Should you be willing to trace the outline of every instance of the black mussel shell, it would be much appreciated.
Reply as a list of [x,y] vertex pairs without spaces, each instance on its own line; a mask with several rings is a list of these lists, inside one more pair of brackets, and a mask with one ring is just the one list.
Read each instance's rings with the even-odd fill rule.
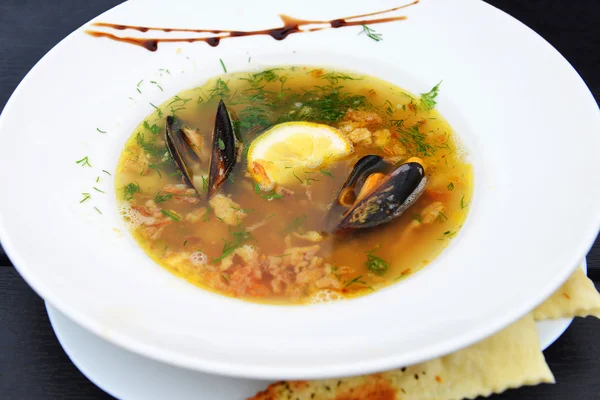
[[193,172],[187,165],[183,157],[183,153],[186,151],[187,143],[185,142],[181,132],[182,124],[180,120],[173,116],[168,116],[166,119],[166,123],[165,138],[166,146],[170,154],[182,175],[185,182],[190,186],[195,189],[198,194],[201,192],[193,185]]
[[235,165],[237,154],[237,146],[234,128],[230,115],[222,99],[218,106],[213,134],[212,152],[211,155],[209,180],[208,197],[211,198],[227,178]]
[[409,162],[400,166],[387,175],[375,189],[360,200],[344,214],[335,231],[340,232],[349,230],[373,227],[387,222],[399,216],[415,202],[425,190],[427,182],[424,166],[417,162]]

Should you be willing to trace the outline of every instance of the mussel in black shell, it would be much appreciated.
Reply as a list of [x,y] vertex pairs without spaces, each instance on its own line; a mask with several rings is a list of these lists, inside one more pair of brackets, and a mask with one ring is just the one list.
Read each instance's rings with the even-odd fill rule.
[[355,165],[341,189],[330,211],[328,219],[329,230],[335,233],[373,227],[390,221],[399,216],[417,200],[425,190],[427,182],[423,160],[415,157],[400,166],[391,165],[378,156],[368,155],[360,159]]
[[[208,189],[208,197],[210,198],[215,194],[231,172],[235,164],[237,155],[237,144],[232,121],[229,113],[222,99],[218,105],[212,137],[212,147],[209,166]],[[198,132],[185,125],[177,118],[169,115],[166,120],[166,126],[165,139],[167,148],[183,177],[184,182],[196,190],[198,194],[202,194],[202,188],[198,188],[194,183],[194,171],[187,161],[185,155],[191,150],[201,161],[201,153],[202,139]]]

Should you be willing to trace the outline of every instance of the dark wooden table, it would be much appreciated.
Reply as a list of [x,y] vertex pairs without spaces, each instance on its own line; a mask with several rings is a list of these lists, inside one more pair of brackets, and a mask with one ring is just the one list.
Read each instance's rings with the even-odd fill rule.
[[[110,397],[92,384],[73,366],[58,343],[49,323],[43,302],[26,284],[11,265],[10,261],[0,248],[0,399],[109,399]],[[4,105],[19,82],[33,65],[60,40],[72,31],[98,14],[121,2],[117,0],[57,0],[53,1],[35,0],[0,0],[0,107]],[[592,0],[488,0],[492,4],[514,16],[535,30],[556,47],[575,67],[587,83],[596,99],[600,99],[600,32],[599,25],[600,2]],[[592,400],[600,399],[600,320],[588,319],[576,320],[566,333],[544,353],[557,380],[557,384],[514,390],[491,398],[499,400],[503,399]],[[600,287],[600,239],[588,255],[589,274]],[[0,188],[0,194],[10,195],[8,188]]]

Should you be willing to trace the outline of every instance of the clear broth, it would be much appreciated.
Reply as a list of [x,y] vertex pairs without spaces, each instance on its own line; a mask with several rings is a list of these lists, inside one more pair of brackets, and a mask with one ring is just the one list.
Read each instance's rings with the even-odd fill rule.
[[[329,301],[367,294],[407,277],[432,261],[458,232],[466,217],[473,187],[472,167],[464,158],[451,127],[436,110],[424,106],[419,97],[377,78],[312,67],[286,67],[251,73],[236,73],[213,78],[200,87],[184,91],[162,104],[136,128],[121,155],[116,176],[117,197],[135,239],[150,257],[167,270],[202,288],[225,295],[261,303],[294,304]],[[299,120],[328,124],[342,130],[365,125],[364,121],[353,121],[348,110],[360,110],[377,115],[382,122],[366,128],[372,132],[388,129],[391,137],[386,141],[373,136],[374,143],[355,143],[352,156],[323,168],[307,171],[298,181],[285,186],[293,195],[258,191],[247,173],[246,149],[254,138],[276,123]],[[427,167],[429,182],[425,193],[399,217],[388,223],[348,235],[323,235],[323,222],[329,208],[355,162],[367,153],[379,155],[399,165],[411,157],[420,157]],[[228,225],[208,204],[205,193],[197,196],[191,188],[180,195],[168,192],[183,181],[167,151],[164,139],[166,115],[174,115],[203,134],[203,148],[210,148],[217,104],[220,99],[224,100],[235,122],[236,133],[242,144],[241,159],[219,192],[230,199],[237,222]],[[203,157],[194,164],[200,170],[195,179],[207,179],[208,157]],[[322,241],[310,242],[306,237],[318,232]]]

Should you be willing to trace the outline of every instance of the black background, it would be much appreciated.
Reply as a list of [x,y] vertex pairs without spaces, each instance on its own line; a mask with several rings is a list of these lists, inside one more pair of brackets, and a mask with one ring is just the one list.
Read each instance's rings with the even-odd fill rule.
[[[28,287],[11,265],[10,261],[0,248],[0,399],[111,399],[87,380],[71,363],[58,343],[49,323],[42,300]],[[121,2],[114,0],[62,0],[58,1],[32,0],[0,0],[0,106],[3,107],[16,86],[33,65],[49,50],[65,36],[98,14]],[[600,3],[596,0],[488,0],[491,4],[505,11],[535,30],[560,51],[581,75],[598,101],[600,93]],[[592,400],[600,399],[600,332],[600,321],[590,318],[576,320],[566,333],[544,353],[557,380],[557,384],[514,390],[490,398],[495,400],[528,399],[560,400],[565,399]],[[600,282],[600,244],[598,240],[588,256],[589,274],[598,287]],[[0,187],[0,193],[10,196],[10,190]]]

